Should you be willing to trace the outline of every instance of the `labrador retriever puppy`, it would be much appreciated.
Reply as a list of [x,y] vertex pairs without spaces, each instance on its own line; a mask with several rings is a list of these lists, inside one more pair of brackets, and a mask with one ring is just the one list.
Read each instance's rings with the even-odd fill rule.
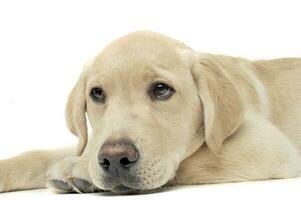
[[[0,192],[38,188],[48,186],[55,191],[64,193],[75,192],[84,193],[88,192],[111,191],[117,193],[130,193],[151,191],[166,185],[179,185],[244,181],[297,177],[301,169],[300,161],[301,143],[301,58],[250,61],[246,59],[197,52],[180,42],[157,33],[146,31],[133,32],[113,42],[85,66],[68,99],[66,113],[68,127],[79,139],[79,146],[63,149],[32,151],[12,158],[0,161]],[[87,118],[91,126],[88,135]]]

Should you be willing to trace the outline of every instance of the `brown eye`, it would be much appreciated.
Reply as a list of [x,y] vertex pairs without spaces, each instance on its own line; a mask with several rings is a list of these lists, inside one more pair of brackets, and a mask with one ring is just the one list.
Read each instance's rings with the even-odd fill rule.
[[91,97],[94,101],[104,103],[105,99],[105,96],[104,91],[100,88],[92,88],[90,92],[90,95]]
[[166,84],[162,83],[156,83],[154,84],[153,84],[150,90],[150,95],[152,99],[156,100],[160,100],[160,101],[169,99],[175,91],[173,88]]

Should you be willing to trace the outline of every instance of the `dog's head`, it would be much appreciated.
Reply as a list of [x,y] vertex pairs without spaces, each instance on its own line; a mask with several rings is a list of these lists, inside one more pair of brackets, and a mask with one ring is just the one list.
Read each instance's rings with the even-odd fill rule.
[[205,142],[213,153],[218,154],[225,139],[232,134],[239,125],[242,117],[242,106],[236,89],[222,69],[208,59],[202,59],[200,55],[181,43],[165,36],[156,33],[143,31],[130,34],[110,44],[84,69],[68,100],[66,112],[68,126],[73,133],[79,137],[78,154],[83,152],[87,143],[87,135],[86,114],[91,125],[92,133],[89,139],[89,149],[84,154],[90,158],[89,173],[95,185],[103,189],[117,192],[141,190],[148,190],[160,187],[173,179],[180,164],[183,160],[191,155]]

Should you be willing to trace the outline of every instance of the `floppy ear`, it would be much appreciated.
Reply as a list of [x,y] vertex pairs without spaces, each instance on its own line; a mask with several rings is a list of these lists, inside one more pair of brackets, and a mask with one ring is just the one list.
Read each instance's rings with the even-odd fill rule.
[[216,62],[213,57],[203,59],[199,58],[196,64],[193,64],[192,73],[195,80],[200,98],[203,105],[204,114],[205,140],[210,150],[216,154],[220,153],[223,142],[228,137],[238,128],[241,123],[243,116],[243,106],[237,89],[221,68],[220,63]]
[[87,144],[87,131],[86,114],[85,116],[86,111],[86,107],[85,88],[85,79],[82,75],[72,90],[69,96],[66,107],[66,119],[68,127],[73,134],[77,136],[79,140],[78,147],[78,155],[82,154]]

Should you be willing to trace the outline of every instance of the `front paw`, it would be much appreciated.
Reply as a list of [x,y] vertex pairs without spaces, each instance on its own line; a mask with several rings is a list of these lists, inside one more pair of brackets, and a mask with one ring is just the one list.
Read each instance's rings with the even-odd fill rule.
[[88,159],[81,157],[68,157],[64,159],[53,165],[49,171],[48,176],[48,186],[54,191],[58,193],[85,193],[100,192],[101,190],[94,185],[91,180],[88,173]]
[[86,180],[79,178],[71,178],[66,181],[59,180],[55,179],[51,180],[48,181],[48,187],[49,187],[54,191],[58,193],[88,193],[101,192],[101,190],[97,188],[94,184]]

